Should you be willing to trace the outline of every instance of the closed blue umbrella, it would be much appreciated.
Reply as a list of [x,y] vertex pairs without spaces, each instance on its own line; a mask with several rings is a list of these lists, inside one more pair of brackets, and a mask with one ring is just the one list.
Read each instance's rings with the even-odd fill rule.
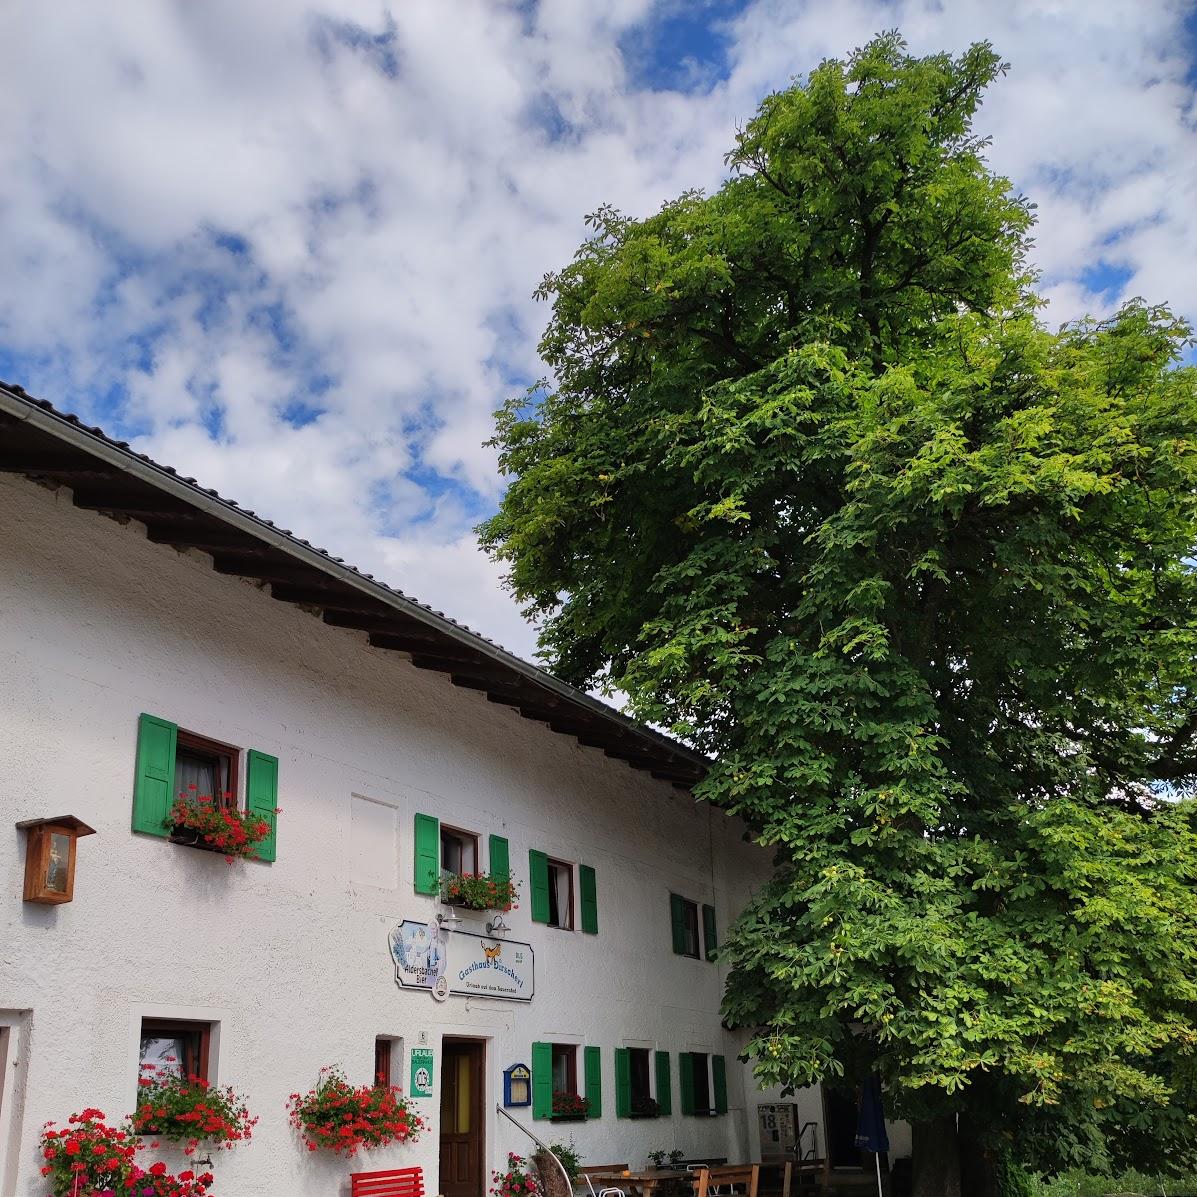
[[856,1144],[858,1148],[873,1152],[875,1156],[879,1197],[883,1194],[880,1167],[880,1155],[889,1151],[889,1143],[883,1110],[881,1084],[878,1075],[872,1074],[862,1088],[857,1125]]

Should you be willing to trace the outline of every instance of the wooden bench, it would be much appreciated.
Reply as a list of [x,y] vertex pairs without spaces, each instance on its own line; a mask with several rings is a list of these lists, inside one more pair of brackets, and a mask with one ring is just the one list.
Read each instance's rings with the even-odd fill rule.
[[694,1197],[708,1197],[708,1190],[717,1187],[722,1191],[725,1187],[730,1190],[733,1186],[744,1185],[745,1197],[758,1197],[760,1164],[730,1165],[696,1169],[693,1183]]
[[424,1188],[421,1168],[396,1169],[351,1174],[351,1197],[424,1197]]

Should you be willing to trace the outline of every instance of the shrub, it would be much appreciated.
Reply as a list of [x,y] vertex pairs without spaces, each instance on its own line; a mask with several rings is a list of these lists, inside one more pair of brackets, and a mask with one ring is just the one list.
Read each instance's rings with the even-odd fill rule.
[[509,1153],[506,1172],[496,1171],[492,1173],[492,1185],[488,1192],[496,1197],[539,1197],[541,1190],[537,1180],[527,1167],[528,1161],[523,1157]]
[[507,876],[477,873],[448,874],[441,881],[441,896],[443,901],[470,909],[482,911],[486,910],[507,911],[515,908],[515,900],[518,895],[518,884]]
[[558,1158],[572,1182],[576,1182],[580,1174],[581,1162],[581,1157],[572,1136],[568,1144],[550,1143],[550,1151]]
[[[125,1193],[139,1197],[205,1197],[213,1178],[210,1173],[195,1174],[192,1170],[184,1170],[175,1175],[169,1174],[164,1163],[158,1162],[144,1170],[134,1164],[130,1178],[126,1183]],[[114,1197],[125,1197],[125,1194],[115,1194]],[[96,1197],[106,1197],[103,1193]]]
[[102,1110],[89,1108],[70,1116],[67,1127],[58,1129],[53,1121],[44,1124],[40,1144],[43,1161],[41,1175],[50,1179],[53,1197],[66,1197],[79,1191],[124,1192],[126,1182],[133,1173],[133,1158],[139,1146],[136,1136],[126,1130],[109,1126]]
[[259,845],[270,835],[270,822],[257,812],[242,811],[231,803],[225,804],[215,801],[211,796],[185,792],[180,794],[172,806],[164,821],[166,827],[182,826],[196,832],[212,847],[222,852],[229,859],[255,855]]
[[1148,1175],[1135,1171],[1126,1172],[1116,1176],[1105,1176],[1077,1171],[1070,1171],[1050,1178],[1039,1176],[1032,1178],[1029,1192],[1035,1197],[1130,1197],[1183,1197],[1197,1192],[1197,1175],[1191,1174],[1175,1177]]
[[143,1063],[140,1077],[137,1108],[131,1119],[132,1129],[139,1134],[156,1136],[182,1145],[188,1155],[201,1143],[220,1149],[232,1147],[234,1143],[250,1139],[258,1118],[251,1117],[244,1101],[229,1087],[214,1087],[198,1076],[178,1074]]
[[67,1127],[60,1129],[51,1121],[44,1125],[41,1141],[43,1163],[41,1175],[50,1179],[52,1197],[129,1197],[206,1197],[212,1178],[210,1173],[195,1174],[191,1169],[171,1175],[165,1163],[156,1162],[145,1170],[134,1162],[134,1156],[144,1146],[131,1130],[109,1126],[102,1111],[90,1108],[69,1117]]
[[300,1132],[308,1151],[326,1150],[353,1157],[359,1149],[385,1146],[392,1143],[415,1142],[424,1126],[423,1120],[411,1110],[398,1087],[377,1085],[352,1086],[337,1067],[322,1068],[317,1084],[305,1094],[294,1093],[289,1097],[288,1108],[291,1125]]
[[587,1115],[589,1110],[589,1104],[587,1099],[577,1094],[566,1091],[554,1091],[552,1097],[552,1115],[556,1117],[574,1117]]

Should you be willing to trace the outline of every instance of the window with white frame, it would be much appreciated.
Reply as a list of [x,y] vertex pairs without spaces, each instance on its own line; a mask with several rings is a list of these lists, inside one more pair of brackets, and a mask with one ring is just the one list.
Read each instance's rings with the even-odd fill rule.
[[478,872],[478,835],[442,824],[440,828],[441,860],[441,876],[474,874]]

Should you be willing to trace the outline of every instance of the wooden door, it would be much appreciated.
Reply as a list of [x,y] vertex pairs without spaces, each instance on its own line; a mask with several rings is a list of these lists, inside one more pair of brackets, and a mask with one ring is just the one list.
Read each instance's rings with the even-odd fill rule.
[[443,1043],[440,1150],[440,1193],[447,1197],[483,1197],[483,1165],[484,1150],[483,1127],[484,1045],[481,1041],[445,1039]]

